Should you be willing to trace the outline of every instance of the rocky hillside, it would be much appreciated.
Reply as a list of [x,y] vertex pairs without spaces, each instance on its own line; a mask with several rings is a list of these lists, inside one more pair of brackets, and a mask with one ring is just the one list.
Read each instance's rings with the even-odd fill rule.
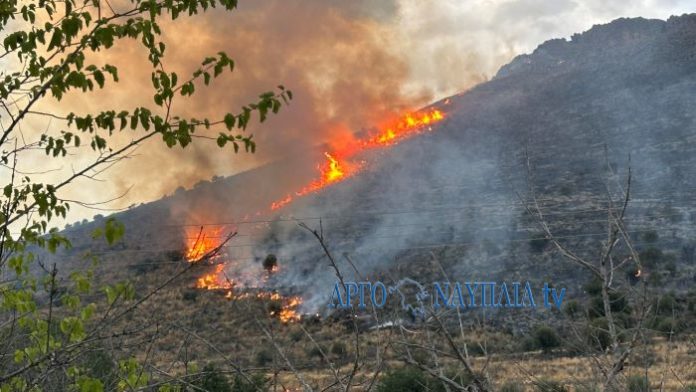
[[[522,207],[533,188],[556,235],[581,254],[595,255],[605,234],[607,210],[611,202],[620,202],[630,168],[632,173],[631,198],[627,221],[637,249],[646,254],[646,276],[670,289],[682,290],[692,285],[696,276],[693,194],[696,184],[696,15],[686,15],[666,20],[620,19],[566,39],[553,39],[502,67],[494,79],[463,93],[433,104],[447,114],[445,120],[428,133],[388,149],[366,154],[367,170],[318,194],[302,198],[272,214],[267,207],[281,196],[311,180],[321,149],[231,177],[202,182],[197,186],[116,215],[127,227],[126,239],[117,249],[101,249],[108,274],[156,271],[158,260],[184,249],[184,241],[206,223],[205,230],[240,233],[227,247],[228,273],[232,277],[260,273],[260,262],[270,253],[277,255],[282,271],[265,284],[302,293],[307,310],[321,310],[335,280],[317,241],[296,223],[322,228],[328,245],[347,274],[353,273],[345,254],[363,275],[391,280],[409,276],[427,282],[443,278],[438,262],[453,279],[547,280],[567,285],[570,296],[581,296],[586,277],[556,254],[541,237],[538,226]],[[83,237],[96,223],[83,223],[70,228],[80,252],[94,247]],[[78,251],[57,256],[76,264]],[[636,271],[626,270],[627,278]]]

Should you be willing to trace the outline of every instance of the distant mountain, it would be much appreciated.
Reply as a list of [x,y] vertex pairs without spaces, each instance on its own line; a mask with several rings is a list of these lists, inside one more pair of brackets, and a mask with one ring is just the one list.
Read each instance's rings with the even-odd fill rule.
[[[268,213],[270,203],[311,180],[313,163],[320,159],[321,149],[227,178],[221,178],[116,215],[127,225],[127,237],[121,248],[103,251],[125,263],[137,263],[158,253],[183,249],[182,237],[198,232],[200,223],[222,223],[226,226],[205,226],[205,230],[240,231],[227,250],[229,277],[260,273],[260,262],[269,252],[278,255],[281,272],[263,284],[284,287],[304,295],[308,309],[319,309],[329,293],[335,277],[316,240],[296,222],[323,229],[327,244],[347,275],[354,273],[344,254],[364,276],[394,280],[406,276],[427,282],[443,278],[438,262],[452,279],[548,280],[567,284],[570,296],[580,295],[587,278],[539,239],[539,229],[520,203],[530,193],[526,157],[531,161],[531,181],[557,235],[579,252],[595,256],[604,234],[609,199],[620,200],[630,164],[633,176],[632,197],[627,220],[638,249],[660,248],[660,258],[649,267],[652,278],[675,290],[690,286],[696,276],[694,249],[696,169],[696,14],[662,20],[619,19],[570,38],[545,41],[533,53],[516,57],[490,81],[433,105],[446,113],[446,120],[427,133],[388,149],[366,153],[367,170],[320,193],[300,198],[277,213]],[[94,226],[87,224],[69,229],[78,239]],[[78,241],[78,251],[92,245]],[[74,259],[75,252],[59,256]]]

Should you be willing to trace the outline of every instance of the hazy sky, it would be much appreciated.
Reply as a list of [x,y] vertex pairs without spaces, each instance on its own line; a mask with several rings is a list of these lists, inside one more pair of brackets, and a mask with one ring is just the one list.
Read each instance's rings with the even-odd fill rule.
[[[81,181],[63,196],[87,201],[108,200],[131,187],[128,195],[109,206],[120,207],[156,199],[180,186],[188,187],[213,175],[230,175],[286,155],[299,154],[308,147],[331,141],[372,125],[381,118],[467,89],[492,77],[498,69],[516,55],[529,52],[546,40],[571,35],[620,17],[666,18],[692,11],[687,1],[583,0],[513,0],[509,1],[399,0],[380,1],[360,0],[240,0],[239,10],[231,13],[214,12],[165,25],[168,52],[165,61],[167,68],[189,74],[204,56],[224,50],[238,62],[234,76],[222,78],[217,88],[201,89],[194,100],[179,104],[176,108],[181,114],[199,117],[218,115],[251,101],[256,95],[281,83],[294,90],[296,98],[292,105],[266,124],[252,127],[259,149],[256,155],[234,155],[229,150],[219,151],[214,143],[201,143],[184,151],[170,150],[151,140],[139,150],[137,155],[103,175],[105,182]],[[104,60],[120,65],[121,80],[117,93],[74,96],[57,106],[62,114],[75,108],[91,113],[103,107],[130,108],[137,104],[147,104],[151,96],[149,71],[143,51],[133,46],[119,45]],[[59,177],[88,162],[89,157],[82,157],[65,164],[49,175]],[[76,208],[70,221],[91,216],[99,212]],[[41,129],[57,125],[36,123],[34,128]]]

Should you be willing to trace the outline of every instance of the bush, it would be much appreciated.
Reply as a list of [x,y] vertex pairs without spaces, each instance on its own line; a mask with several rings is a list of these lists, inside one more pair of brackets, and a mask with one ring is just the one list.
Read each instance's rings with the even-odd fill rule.
[[250,376],[248,380],[238,375],[235,376],[233,385],[232,392],[264,392],[270,390],[268,385],[269,381],[264,375],[260,374],[256,374],[251,376]]
[[500,387],[499,391],[502,392],[524,392],[524,388],[520,383],[516,382],[507,382]]
[[679,311],[677,301],[675,297],[672,293],[667,293],[659,299],[657,306],[657,313],[661,315],[671,315]]
[[294,329],[296,330],[292,330],[289,335],[290,339],[294,342],[298,342],[302,340],[304,338],[305,334],[301,329]]
[[232,392],[232,389],[229,383],[223,374],[216,369],[213,364],[208,364],[203,368],[202,377],[192,384],[203,390],[211,392]]
[[653,267],[657,265],[657,264],[661,262],[664,256],[662,250],[654,247],[650,247],[639,254],[640,259],[643,263],[643,264],[649,267]]
[[85,363],[88,373],[93,377],[101,380],[106,388],[110,388],[116,379],[116,364],[110,354],[105,350],[95,350],[85,355]]
[[562,383],[551,380],[540,380],[535,383],[536,390],[539,392],[568,392],[568,390]]
[[269,254],[264,260],[262,264],[263,268],[268,272],[272,272],[274,268],[278,265],[278,261],[276,256],[273,254]]
[[593,320],[588,327],[587,336],[589,345],[603,351],[611,345],[611,337],[608,331],[608,324],[605,318],[601,317]]
[[347,350],[345,343],[338,341],[340,342],[334,342],[331,347],[331,353],[338,356],[341,356],[346,354]]
[[627,392],[650,392],[649,381],[646,376],[634,375],[627,377]]
[[[610,309],[615,316],[619,313],[631,314],[631,309],[625,296],[623,293],[613,292],[609,292]],[[588,309],[588,314],[590,318],[605,317],[604,307],[604,303],[600,293],[599,295],[593,297],[590,301]]]
[[189,291],[185,291],[182,295],[182,299],[186,301],[195,302],[197,299],[198,295],[198,291],[192,290],[187,290]]
[[583,311],[582,306],[577,300],[569,300],[564,306],[563,310],[566,315],[573,319],[577,317],[582,314]]
[[544,233],[538,233],[532,236],[533,238],[529,240],[530,250],[534,253],[543,253],[548,244],[549,244],[550,240],[546,238]]
[[538,348],[542,349],[546,353],[550,352],[554,348],[559,347],[561,342],[558,336],[555,331],[551,328],[547,326],[541,326],[536,328],[534,335],[535,340]]
[[671,317],[660,318],[656,319],[656,324],[654,329],[663,334],[664,336],[669,337],[682,331],[682,326],[680,322],[676,319]]
[[273,361],[273,354],[269,351],[265,349],[261,349],[256,355],[255,361],[258,366],[264,366],[269,363]]
[[426,385],[427,381],[425,376],[421,371],[414,368],[401,368],[389,372],[382,377],[377,387],[377,392],[391,392],[395,391],[406,392],[417,392],[426,391]]
[[441,389],[441,383],[432,379],[419,369],[411,367],[405,367],[390,371],[382,377],[376,389],[377,392],[421,392],[437,390]]
[[650,230],[650,231],[645,232],[642,237],[644,238],[642,238],[644,242],[655,243],[659,238],[659,237],[658,233],[654,230]]
[[602,283],[599,279],[594,278],[584,286],[585,291],[590,295],[592,296],[596,296],[601,295]]
[[317,347],[316,345],[312,345],[309,349],[306,350],[306,355],[310,358],[317,358],[322,360],[323,362],[324,356],[323,358],[322,352],[326,352],[324,348],[325,347]]
[[599,392],[600,388],[596,385],[592,384],[579,384],[575,385],[575,391],[578,392]]

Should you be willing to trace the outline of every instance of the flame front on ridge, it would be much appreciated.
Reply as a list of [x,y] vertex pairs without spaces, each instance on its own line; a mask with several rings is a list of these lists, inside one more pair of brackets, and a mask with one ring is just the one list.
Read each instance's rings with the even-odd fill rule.
[[[368,149],[383,148],[394,145],[403,140],[431,130],[430,126],[444,119],[444,113],[437,109],[431,109],[420,112],[409,113],[383,127],[379,131],[365,139],[359,140],[339,148],[331,153],[325,152],[326,161],[317,167],[320,173],[319,177],[295,193],[295,196],[302,196],[316,192],[334,183],[342,181],[356,174],[363,167],[362,162],[355,162],[350,159]],[[288,194],[282,198],[270,204],[270,210],[278,210],[293,201],[293,195]]]
[[[431,125],[445,119],[445,114],[436,108],[423,111],[405,114],[399,119],[379,128],[378,131],[363,139],[359,139],[338,148],[331,152],[323,152],[326,160],[318,166],[319,176],[306,186],[271,203],[270,210],[277,210],[292,202],[294,198],[317,192],[335,183],[340,182],[356,174],[362,169],[364,162],[353,160],[356,156],[367,150],[393,146],[401,141],[432,130]],[[260,291],[253,295],[248,290],[238,294],[232,290],[237,288],[235,282],[226,276],[224,263],[218,263],[212,272],[207,273],[197,279],[195,287],[199,289],[225,291],[225,299],[236,299],[253,298],[275,302],[280,305],[269,311],[270,316],[278,318],[283,324],[299,321],[301,316],[297,309],[302,303],[302,299],[297,296],[285,297],[274,291]],[[213,250],[220,246],[221,232],[213,230],[205,232],[201,231],[198,236],[188,237],[185,257],[188,262],[196,263]],[[221,258],[219,254],[212,259]],[[273,272],[277,271],[277,265]]]

